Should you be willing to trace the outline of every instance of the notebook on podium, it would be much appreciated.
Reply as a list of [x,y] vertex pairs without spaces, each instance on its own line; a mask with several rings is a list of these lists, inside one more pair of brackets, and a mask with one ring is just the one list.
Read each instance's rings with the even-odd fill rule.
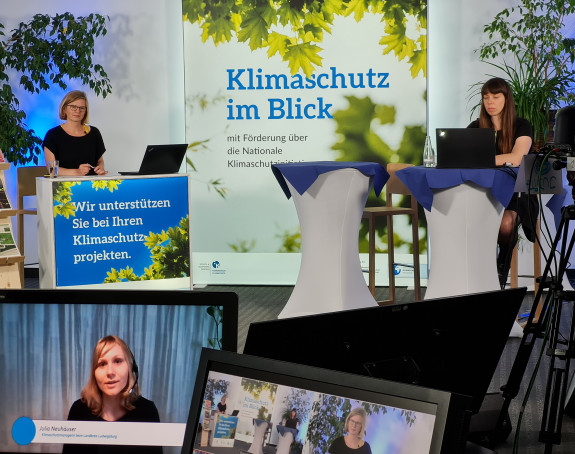
[[169,174],[177,173],[180,168],[188,146],[187,144],[166,144],[164,145],[148,145],[145,152],[139,171],[127,171],[119,172],[120,175],[146,175]]
[[437,168],[459,168],[463,169],[472,168],[495,168],[496,142],[495,130],[484,128],[437,128],[436,133],[437,159]]

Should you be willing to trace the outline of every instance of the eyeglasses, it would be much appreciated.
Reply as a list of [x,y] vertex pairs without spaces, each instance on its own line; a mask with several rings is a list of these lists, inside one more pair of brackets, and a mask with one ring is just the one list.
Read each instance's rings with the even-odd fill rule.
[[82,112],[86,111],[86,107],[84,106],[79,106],[70,104],[66,107],[68,107],[74,112],[78,111]]
[[357,421],[350,419],[349,422],[349,424],[355,427],[361,426],[362,424],[362,422],[361,421]]

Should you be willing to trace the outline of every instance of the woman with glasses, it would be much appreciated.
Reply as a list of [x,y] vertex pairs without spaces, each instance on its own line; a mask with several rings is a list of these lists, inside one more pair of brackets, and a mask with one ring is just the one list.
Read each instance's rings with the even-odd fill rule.
[[365,410],[361,407],[356,407],[349,412],[344,425],[344,435],[335,439],[327,451],[331,454],[371,454],[371,449],[369,444],[364,439],[366,432],[367,415]]
[[105,169],[103,155],[106,149],[100,132],[96,127],[88,125],[89,113],[89,107],[87,97],[83,91],[76,90],[68,93],[61,102],[59,110],[59,117],[64,123],[48,131],[43,142],[46,163],[56,160],[60,161],[58,174],[69,176],[100,175],[108,174]]

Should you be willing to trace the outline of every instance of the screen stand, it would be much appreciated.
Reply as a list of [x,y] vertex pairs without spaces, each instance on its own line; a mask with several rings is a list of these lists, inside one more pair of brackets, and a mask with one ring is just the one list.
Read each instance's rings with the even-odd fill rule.
[[469,427],[467,440],[471,442],[486,448],[492,449],[501,442],[505,441],[511,432],[512,428],[510,417],[505,409],[505,414],[504,423],[498,428],[498,420],[503,410],[504,400],[501,393],[488,393],[485,397],[479,411],[471,417]]

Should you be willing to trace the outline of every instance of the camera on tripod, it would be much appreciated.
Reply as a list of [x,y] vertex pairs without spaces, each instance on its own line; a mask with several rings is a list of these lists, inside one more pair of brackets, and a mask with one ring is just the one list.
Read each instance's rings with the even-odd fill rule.
[[572,185],[575,183],[575,153],[570,144],[562,143],[547,143],[539,150],[538,154],[546,156],[547,159],[553,159],[552,166],[555,170],[566,168],[567,174],[567,179],[569,184]]
[[[555,169],[566,168],[567,174],[567,178],[569,185],[573,186],[575,182],[575,106],[567,106],[558,111],[555,118],[555,126],[554,137],[555,143],[546,144],[541,150],[542,152],[551,153],[558,159],[553,165]],[[545,147],[548,150],[544,151]]]

